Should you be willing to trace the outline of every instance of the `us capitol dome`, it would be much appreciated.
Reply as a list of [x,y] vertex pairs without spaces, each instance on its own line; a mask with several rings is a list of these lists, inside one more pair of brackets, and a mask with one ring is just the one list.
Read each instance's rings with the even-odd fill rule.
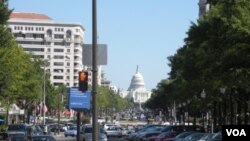
[[123,91],[123,97],[125,97],[133,101],[133,102],[141,104],[141,103],[145,103],[151,96],[151,91],[146,90],[144,80],[142,75],[139,71],[138,65],[136,71],[136,72],[133,76],[131,80],[130,86],[129,87],[127,91]]

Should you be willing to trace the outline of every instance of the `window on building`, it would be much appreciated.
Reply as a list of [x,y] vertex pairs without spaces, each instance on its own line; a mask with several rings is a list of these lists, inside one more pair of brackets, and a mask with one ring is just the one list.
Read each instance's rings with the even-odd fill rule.
[[52,31],[53,30],[49,29],[47,31],[47,36],[50,38],[52,38]]
[[51,42],[45,42],[45,45],[51,45]]
[[54,83],[53,82],[54,86],[59,86],[64,84],[62,83],[60,83],[56,82],[58,83]]
[[54,62],[54,66],[64,66],[64,63],[62,62]]
[[64,49],[54,49],[54,52],[64,52]]
[[62,34],[54,34],[54,38],[57,39],[63,39],[64,37],[64,35]]
[[54,45],[63,46],[64,44],[64,42],[55,42]]
[[56,55],[55,54],[54,59],[64,59],[64,56],[62,55]]
[[63,73],[63,69],[54,69],[54,72],[59,73]]
[[32,55],[32,58],[40,59],[44,59],[44,55]]
[[55,76],[52,78],[57,79],[63,79],[63,76]]
[[28,51],[35,52],[33,51],[38,52],[44,52],[44,48],[23,48],[24,51]]
[[66,33],[66,38],[71,38],[72,34],[73,33],[69,30],[67,30]]
[[29,33],[26,33],[25,36],[27,38],[33,38],[33,34]]

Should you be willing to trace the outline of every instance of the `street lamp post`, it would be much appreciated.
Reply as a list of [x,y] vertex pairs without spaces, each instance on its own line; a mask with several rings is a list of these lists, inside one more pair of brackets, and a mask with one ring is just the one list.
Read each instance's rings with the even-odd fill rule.
[[46,85],[45,87],[46,82],[45,84],[46,78],[46,64],[44,64],[44,73],[43,86],[44,84],[43,91],[43,100],[42,105],[43,119],[43,125],[45,125],[45,116],[46,112],[45,114],[45,108],[44,110],[45,106],[45,101],[46,103],[45,97],[46,93],[45,95],[46,91]]
[[183,114],[182,112],[183,116],[183,125],[185,125],[185,109],[186,103],[184,102],[182,103],[183,107]]
[[93,45],[92,52],[92,74],[93,72],[92,79],[92,116],[93,116],[92,120],[93,128],[93,132],[92,137],[94,141],[99,141],[99,129],[97,121],[98,109],[97,110],[98,105],[97,100],[97,0],[92,0],[92,47]]
[[[220,87],[221,100],[219,102],[219,127],[221,127],[221,124],[222,126],[224,119],[222,122],[222,108],[221,103],[222,105],[222,99],[224,96],[226,89],[222,87],[221,89]],[[225,119],[225,115],[223,115],[224,117]],[[225,113],[224,112],[224,114],[225,114]]]
[[[206,98],[206,94],[204,88],[201,93],[201,98],[205,99]],[[205,128],[205,117],[203,113],[202,116],[203,128]]]

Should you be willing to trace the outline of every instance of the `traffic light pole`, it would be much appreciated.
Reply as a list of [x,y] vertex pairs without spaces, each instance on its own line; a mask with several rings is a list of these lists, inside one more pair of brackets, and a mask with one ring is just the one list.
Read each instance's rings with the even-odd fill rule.
[[92,42],[93,46],[92,51],[92,81],[93,79],[92,84],[92,120],[93,132],[92,137],[94,141],[99,141],[99,133],[97,119],[98,114],[97,105],[97,55],[96,57],[97,51],[97,23],[96,4],[96,0],[93,0],[92,3],[92,38]]

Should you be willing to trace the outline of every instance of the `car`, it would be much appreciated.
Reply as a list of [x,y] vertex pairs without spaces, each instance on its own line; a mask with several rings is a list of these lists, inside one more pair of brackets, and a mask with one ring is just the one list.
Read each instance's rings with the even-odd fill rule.
[[183,141],[185,137],[186,137],[196,132],[194,131],[184,131],[186,132],[182,132],[178,134],[176,134],[178,135],[173,138],[169,138],[164,140],[165,141]]
[[122,137],[122,128],[117,126],[111,126],[105,130],[105,135],[106,133],[107,137],[112,137],[110,136],[115,137]]
[[26,129],[26,138],[29,139],[30,139],[31,136],[39,135],[43,135],[44,134],[43,130],[39,127],[41,126],[34,125],[30,125],[32,126],[27,126]]
[[13,135],[9,137],[8,140],[11,141],[22,141],[26,140],[26,137],[22,134],[14,134],[16,135],[12,134]]
[[49,133],[54,132],[58,132],[58,131],[62,132],[66,131],[66,126],[65,125],[61,125],[60,123],[60,125],[56,124],[50,124],[48,127],[48,132],[51,132]]
[[167,139],[173,138],[175,135],[175,133],[173,132],[170,131],[166,132],[162,132],[161,134],[154,136],[152,136],[148,138],[145,139],[148,141],[163,141]]
[[112,124],[107,123],[109,124],[104,124],[104,130],[106,130],[110,127],[113,126],[111,127],[116,126],[117,126],[117,125],[110,123]]
[[7,130],[7,132],[6,132],[8,136],[9,137],[18,135],[22,135],[26,137],[27,135],[27,126],[24,124],[10,124],[12,125],[8,125]]
[[[92,136],[93,128],[92,130],[92,125],[88,124],[86,125],[84,125],[81,129],[80,133],[79,137],[80,136],[79,140],[82,141],[93,141]],[[105,134],[103,129],[101,128],[100,127],[99,137],[99,141],[106,141],[108,140],[106,134]]]
[[32,136],[30,140],[31,141],[56,141],[56,140],[53,136],[49,135],[41,135],[37,136]]
[[198,133],[193,133],[190,135],[184,138],[184,141],[195,141],[199,140],[206,134],[208,133],[204,133],[196,132]]
[[74,137],[77,136],[77,127],[75,126],[71,126],[69,129],[64,132],[64,135],[65,137],[70,136]]

